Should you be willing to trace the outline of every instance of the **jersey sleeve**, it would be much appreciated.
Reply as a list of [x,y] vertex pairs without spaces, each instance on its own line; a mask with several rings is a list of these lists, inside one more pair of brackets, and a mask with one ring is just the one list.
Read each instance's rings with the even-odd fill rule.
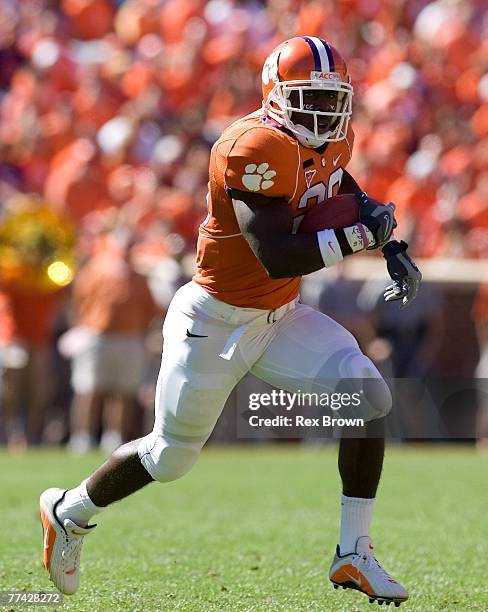
[[289,200],[293,195],[295,188],[297,172],[297,155],[296,150],[270,128],[263,127],[252,129],[239,136],[230,150],[226,158],[225,181],[226,187],[247,191],[271,197],[283,197]]

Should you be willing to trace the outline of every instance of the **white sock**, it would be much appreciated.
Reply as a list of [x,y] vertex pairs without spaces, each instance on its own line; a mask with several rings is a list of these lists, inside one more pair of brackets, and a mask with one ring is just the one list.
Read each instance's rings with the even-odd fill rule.
[[56,508],[56,512],[58,519],[62,522],[68,518],[81,527],[86,527],[91,518],[96,514],[101,512],[106,508],[96,506],[89,497],[86,486],[86,479],[77,487],[67,491],[63,500]]
[[348,554],[355,551],[356,543],[359,537],[364,536],[368,536],[375,502],[375,498],[364,498],[350,497],[343,495],[341,497],[341,517],[340,540],[339,546],[341,555]]

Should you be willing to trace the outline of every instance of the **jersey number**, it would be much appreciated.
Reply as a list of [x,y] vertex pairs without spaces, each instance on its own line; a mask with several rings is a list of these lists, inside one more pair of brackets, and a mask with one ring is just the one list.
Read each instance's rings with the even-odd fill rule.
[[[323,182],[318,183],[310,187],[304,192],[299,201],[297,208],[297,210],[303,209],[312,203],[319,203],[336,195],[341,183],[344,172],[342,168],[337,168],[330,176],[327,185]],[[295,234],[298,230],[300,224],[305,215],[296,216],[293,220],[292,233]]]

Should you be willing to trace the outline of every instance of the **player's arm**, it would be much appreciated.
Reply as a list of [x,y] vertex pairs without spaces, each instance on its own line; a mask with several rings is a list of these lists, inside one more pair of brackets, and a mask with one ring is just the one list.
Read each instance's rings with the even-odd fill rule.
[[350,173],[343,169],[343,174],[340,186],[337,194],[343,194],[360,193],[363,191],[355,180]]
[[317,238],[316,233],[291,235],[290,230],[292,222],[292,216],[290,207],[284,198],[270,198],[260,194],[231,189],[230,192],[236,217],[241,231],[255,254],[271,278],[286,278],[308,274],[324,267],[324,263]]
[[375,238],[362,224],[340,229],[325,229],[315,233],[291,234],[292,216],[290,207],[285,199],[277,197],[271,198],[266,196],[232,188],[230,192],[237,220],[241,231],[256,256],[262,264],[271,278],[286,278],[308,274],[324,267],[331,267],[342,260],[346,256],[369,247],[375,242]]

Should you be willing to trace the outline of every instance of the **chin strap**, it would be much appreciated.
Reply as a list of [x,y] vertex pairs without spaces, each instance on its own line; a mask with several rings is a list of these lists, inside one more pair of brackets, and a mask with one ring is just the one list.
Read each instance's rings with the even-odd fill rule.
[[326,138],[330,137],[330,132],[324,135],[325,140],[323,139],[317,139],[315,135],[305,134],[301,132],[298,128],[303,126],[297,126],[289,120],[288,122],[284,122],[284,126],[292,132],[302,145],[311,148],[316,148],[320,147],[329,142]]

